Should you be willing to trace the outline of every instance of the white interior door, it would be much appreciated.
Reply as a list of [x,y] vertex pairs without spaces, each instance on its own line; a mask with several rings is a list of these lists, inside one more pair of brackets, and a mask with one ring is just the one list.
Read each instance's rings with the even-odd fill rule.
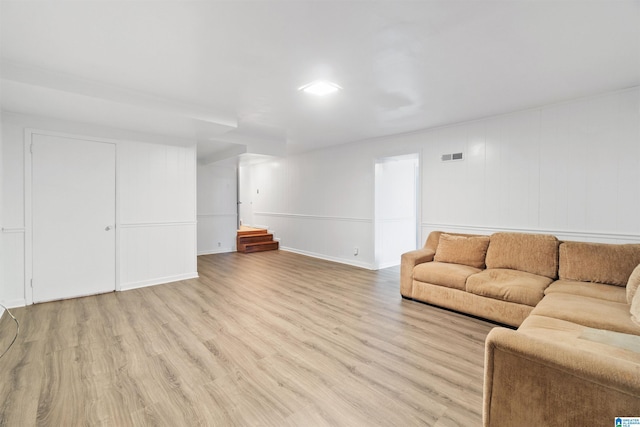
[[32,134],[32,183],[33,301],[38,302],[70,298],[107,292],[115,290],[115,144],[46,135]]
[[242,225],[253,226],[255,225],[253,215],[253,208],[252,204],[253,196],[252,182],[251,177],[251,166],[238,166],[238,209],[239,221]]

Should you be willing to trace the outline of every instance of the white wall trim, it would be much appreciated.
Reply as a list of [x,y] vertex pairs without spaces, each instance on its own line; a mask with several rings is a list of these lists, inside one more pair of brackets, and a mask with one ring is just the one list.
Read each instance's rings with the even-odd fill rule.
[[197,272],[192,272],[194,273],[189,273],[178,275],[161,277],[143,281],[124,283],[121,284],[121,291],[131,290],[146,287],[152,286],[185,280],[196,278],[200,277]]
[[628,241],[635,241],[640,243],[640,235],[636,234],[613,233],[607,232],[570,231],[564,230],[540,229],[521,228],[509,227],[494,227],[472,226],[455,224],[437,223],[422,223],[420,227],[429,229],[438,230],[460,232],[467,232],[470,234],[489,234],[497,232],[515,232],[541,234],[550,234],[573,240],[581,240],[586,241],[599,240]]
[[118,225],[122,228],[130,228],[151,227],[177,226],[193,226],[197,225],[197,221],[169,221],[167,222],[140,222],[122,223]]
[[254,212],[254,215],[259,216],[277,217],[294,219],[315,220],[338,221],[354,222],[367,223],[374,223],[372,218],[344,217],[336,216],[297,214],[287,213],[265,212]]
[[32,281],[33,276],[32,259],[33,261],[32,236],[32,163],[31,146],[34,133],[38,133],[36,129],[25,128],[24,131],[23,147],[24,151],[24,187],[23,191],[24,197],[24,223],[25,227],[24,244],[24,294],[25,304],[33,304],[33,291],[30,285]]
[[25,231],[26,231],[24,227],[3,227],[2,230],[3,233],[25,233]]
[[214,249],[205,249],[197,253],[197,256],[210,255],[216,254],[227,253],[236,252],[236,248],[227,247],[217,248],[217,247]]
[[199,218],[219,218],[223,217],[228,218],[234,217],[233,218],[237,217],[237,213],[208,213],[206,214],[197,214],[198,219]]
[[196,277],[198,276],[197,256],[198,246],[198,232],[197,219],[198,205],[197,201],[198,181],[198,177],[197,146],[196,142],[195,148],[192,152],[193,165],[194,165],[193,169],[192,174],[194,189],[195,193],[194,193],[192,209],[190,217],[193,224],[192,234],[193,238],[193,250],[192,254],[196,254],[195,265],[194,265]]
[[377,270],[376,265],[372,263],[361,262],[349,260],[341,258],[327,256],[323,254],[286,247],[281,246],[280,249],[281,250],[311,257],[339,263],[354,266],[371,270]]

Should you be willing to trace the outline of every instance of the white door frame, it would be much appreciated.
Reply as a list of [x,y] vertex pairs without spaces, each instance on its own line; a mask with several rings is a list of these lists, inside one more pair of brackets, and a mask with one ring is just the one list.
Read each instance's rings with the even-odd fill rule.
[[29,305],[33,304],[33,290],[32,286],[33,272],[33,224],[32,199],[33,193],[32,170],[32,156],[31,147],[34,135],[38,135],[59,137],[104,143],[115,144],[116,157],[115,161],[116,167],[115,174],[116,178],[115,187],[115,250],[114,254],[115,260],[115,291],[121,291],[119,276],[120,276],[119,257],[120,228],[119,211],[119,180],[117,156],[118,141],[117,140],[52,131],[29,128],[26,128],[24,132],[24,223],[25,227],[24,254],[24,290],[25,304]]
[[373,215],[372,233],[373,239],[373,265],[376,270],[381,268],[378,261],[377,244],[379,237],[377,232],[378,214],[376,209],[377,203],[376,197],[377,191],[377,184],[375,176],[375,168],[377,164],[382,163],[388,159],[400,158],[404,157],[417,159],[417,170],[415,186],[415,210],[416,244],[416,248],[420,248],[422,231],[421,226],[421,212],[422,202],[421,198],[422,194],[421,188],[422,164],[422,156],[421,152],[416,150],[394,154],[388,154],[374,158],[373,163],[373,207],[372,205]]

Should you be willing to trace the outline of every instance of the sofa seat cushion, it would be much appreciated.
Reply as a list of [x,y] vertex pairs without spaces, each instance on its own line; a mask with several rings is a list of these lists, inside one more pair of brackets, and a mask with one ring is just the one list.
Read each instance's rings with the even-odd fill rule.
[[470,275],[480,272],[480,269],[464,265],[438,262],[433,262],[423,263],[418,265],[414,268],[413,275],[414,280],[461,290],[465,290],[465,282]]
[[597,354],[640,363],[640,336],[601,329],[591,328],[568,321],[537,315],[530,315],[518,329],[520,333],[546,341],[550,341],[558,345],[585,350]]
[[640,335],[640,327],[631,321],[630,308],[628,304],[579,295],[563,293],[548,294],[532,311],[532,315],[543,316],[564,320],[588,327],[607,330],[629,334]]
[[474,294],[504,301],[527,305],[533,307],[543,298],[545,288],[553,281],[550,278],[521,271],[508,269],[488,269],[473,275],[467,279],[466,290]]
[[580,295],[610,301],[622,303],[626,303],[626,294],[625,289],[618,286],[597,283],[585,282],[563,280],[559,280],[552,283],[545,291],[545,295],[549,295],[553,293],[562,293]]

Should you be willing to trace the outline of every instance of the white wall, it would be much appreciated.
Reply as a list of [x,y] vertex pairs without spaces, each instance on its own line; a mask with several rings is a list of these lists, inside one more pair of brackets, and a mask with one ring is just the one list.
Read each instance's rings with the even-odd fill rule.
[[[637,213],[640,207],[640,118],[639,89],[634,89],[445,128],[425,134],[423,156],[423,238],[430,230],[443,228],[482,232],[498,230],[549,232],[565,239],[583,239],[597,241],[640,241],[640,224]],[[440,154],[459,150],[465,153],[466,159],[461,162],[440,162]]]
[[9,307],[22,306],[25,302],[24,273],[25,261],[24,257],[25,245],[24,210],[24,150],[23,146],[24,132],[23,127],[13,122],[10,114],[2,112],[2,218],[3,219],[1,240],[2,252],[2,266],[4,287],[3,304]]
[[118,288],[127,289],[177,280],[197,276],[196,255],[196,169],[195,146],[178,146],[126,141],[122,131],[3,112],[2,119],[2,217],[3,221],[2,244],[2,266],[5,287],[2,297],[8,306],[25,305],[25,283],[30,273],[25,270],[25,234],[24,209],[25,193],[24,170],[24,129],[29,128],[99,138],[109,138],[117,143],[117,237]]
[[198,255],[236,251],[237,213],[237,165],[222,162],[206,165],[198,165],[197,170],[197,247]]
[[197,276],[196,245],[196,148],[144,143],[120,143],[117,149],[119,204],[120,252],[120,285],[122,290],[155,284],[170,282]]
[[[504,230],[552,233],[563,239],[611,242],[640,242],[640,222],[637,214],[640,210],[640,88],[636,88],[495,117],[409,134],[349,144],[262,163],[251,167],[254,221],[276,231],[282,248],[319,257],[371,268],[375,267],[373,232],[374,163],[376,158],[421,152],[421,242],[434,229],[483,233]],[[464,151],[464,161],[443,163],[440,159],[441,154]],[[360,247],[359,256],[353,256],[353,247]]]
[[[365,156],[360,157],[354,146],[346,146],[338,149],[325,150],[258,164],[251,167],[253,190],[253,217],[255,223],[269,228],[281,242],[281,248],[338,261],[346,260],[355,265],[369,266],[373,259],[373,158]],[[353,256],[354,247],[359,247],[359,256]]]

